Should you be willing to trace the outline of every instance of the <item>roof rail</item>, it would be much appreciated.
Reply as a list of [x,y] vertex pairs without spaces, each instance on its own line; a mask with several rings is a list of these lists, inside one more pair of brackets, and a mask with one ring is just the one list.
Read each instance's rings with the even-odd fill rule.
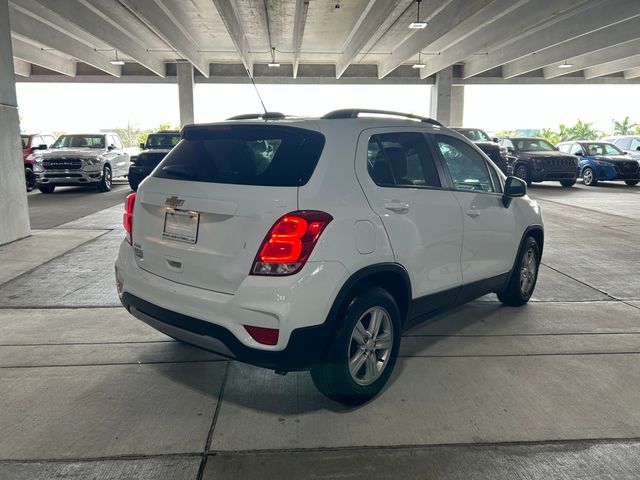
[[265,113],[245,114],[239,115],[228,118],[227,120],[248,120],[252,119],[275,120],[280,120],[286,117],[283,113],[277,112],[263,112]]
[[357,118],[361,114],[372,114],[402,117],[414,120],[418,120],[424,123],[429,123],[435,125],[442,126],[442,124],[436,120],[429,118],[407,113],[373,109],[342,109],[332,111],[324,115],[321,119],[352,119]]

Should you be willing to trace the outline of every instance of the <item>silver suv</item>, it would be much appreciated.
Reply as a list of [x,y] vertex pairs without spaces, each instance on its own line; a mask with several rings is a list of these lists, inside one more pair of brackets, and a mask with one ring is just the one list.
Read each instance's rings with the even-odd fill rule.
[[34,170],[41,193],[52,193],[56,186],[69,186],[90,185],[97,186],[100,191],[105,192],[111,189],[113,176],[127,176],[130,163],[130,157],[123,147],[122,141],[116,133],[99,133],[95,134],[72,134],[60,136],[50,148],[43,153],[34,166]]

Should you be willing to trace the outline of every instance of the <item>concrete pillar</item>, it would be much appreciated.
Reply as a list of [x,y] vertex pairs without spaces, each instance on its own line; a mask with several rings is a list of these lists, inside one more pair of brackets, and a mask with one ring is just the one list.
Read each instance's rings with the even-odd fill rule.
[[451,105],[453,74],[453,67],[451,66],[437,73],[436,76],[435,82],[432,88],[431,101],[431,117],[439,121],[446,126],[451,126]]
[[20,136],[19,120],[17,104],[12,47],[9,23],[8,0],[0,0],[0,245],[28,236],[30,232],[30,226]]
[[450,125],[454,127],[460,127],[464,126],[464,101],[465,87],[462,85],[452,86],[451,95],[451,110]]
[[177,77],[179,101],[180,119],[180,125],[183,126],[189,123],[194,123],[194,72],[192,64],[187,62],[181,62],[177,64]]

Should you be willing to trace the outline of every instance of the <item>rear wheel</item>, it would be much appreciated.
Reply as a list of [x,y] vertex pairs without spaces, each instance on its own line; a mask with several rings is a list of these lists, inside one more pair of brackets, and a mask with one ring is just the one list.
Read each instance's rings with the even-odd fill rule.
[[535,239],[531,237],[527,237],[520,252],[513,271],[512,271],[508,285],[504,291],[498,293],[499,300],[504,304],[510,306],[521,306],[528,302],[534,291],[537,280],[540,261],[539,248]]
[[103,172],[102,178],[99,183],[98,188],[101,192],[107,192],[111,190],[112,184],[112,173],[111,169],[109,165],[105,165]]
[[563,187],[572,187],[576,182],[576,180],[561,180],[560,183],[562,186]]
[[41,185],[39,188],[39,189],[42,193],[47,194],[52,193],[55,189],[55,185]]
[[626,185],[630,186],[634,186],[638,184],[640,182],[637,180],[627,180],[625,181]]
[[400,312],[394,299],[386,290],[375,286],[363,290],[353,298],[346,310],[340,327],[330,347],[325,361],[311,369],[311,375],[315,385],[326,396],[339,402],[350,405],[359,405],[368,401],[381,391],[390,377],[396,362],[400,343]]
[[592,168],[588,167],[587,167],[583,169],[582,175],[583,183],[587,186],[594,186],[596,185],[598,181],[596,177],[595,173]]
[[36,178],[34,173],[32,169],[27,167],[26,169],[25,167],[25,174],[26,190],[27,192],[31,192],[34,188],[36,185]]
[[138,180],[131,177],[129,177],[128,180],[131,190],[136,191],[137,191],[138,187],[140,182]]
[[519,178],[526,182],[527,186],[531,186],[532,182],[531,177],[529,173],[529,170],[526,165],[522,164],[518,164],[520,165],[517,165],[514,171],[514,176],[518,177]]

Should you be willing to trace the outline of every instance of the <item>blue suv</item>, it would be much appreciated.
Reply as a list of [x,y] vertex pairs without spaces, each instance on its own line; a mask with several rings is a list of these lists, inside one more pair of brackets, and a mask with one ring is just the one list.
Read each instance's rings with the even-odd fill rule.
[[634,186],[640,182],[640,163],[611,143],[594,141],[570,141],[557,144],[560,151],[578,156],[579,160],[579,171],[585,186],[594,186],[600,181],[623,180],[628,186]]

